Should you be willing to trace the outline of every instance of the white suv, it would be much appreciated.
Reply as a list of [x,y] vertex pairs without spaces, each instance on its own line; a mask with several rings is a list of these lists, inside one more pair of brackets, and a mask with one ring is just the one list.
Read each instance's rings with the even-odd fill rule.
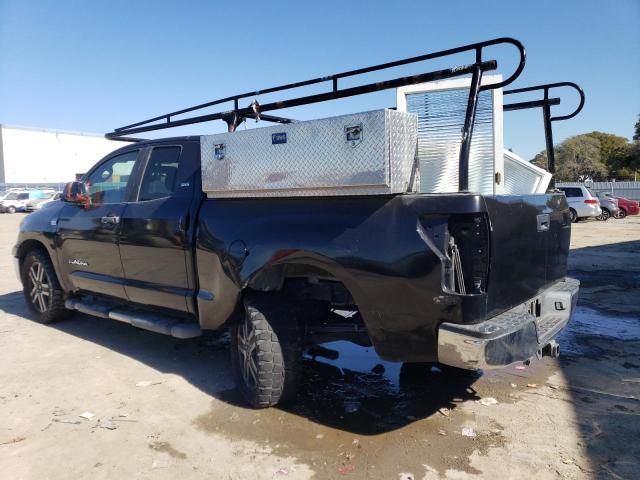
[[564,192],[571,211],[571,221],[575,222],[582,218],[595,217],[600,216],[602,212],[598,198],[592,195],[588,188],[581,186],[575,187],[557,187]]
[[10,191],[4,198],[0,203],[0,212],[14,213],[17,211],[24,211],[30,195],[28,191]]

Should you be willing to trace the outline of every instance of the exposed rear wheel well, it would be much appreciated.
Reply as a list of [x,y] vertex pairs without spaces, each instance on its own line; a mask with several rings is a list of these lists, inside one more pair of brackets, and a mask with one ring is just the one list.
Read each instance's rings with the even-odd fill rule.
[[254,292],[271,292],[283,302],[293,305],[297,313],[296,318],[300,322],[305,344],[309,345],[338,340],[347,340],[364,345],[371,345],[368,332],[353,296],[345,284],[329,272],[316,266],[301,264],[290,264],[264,269],[249,282],[244,295]]

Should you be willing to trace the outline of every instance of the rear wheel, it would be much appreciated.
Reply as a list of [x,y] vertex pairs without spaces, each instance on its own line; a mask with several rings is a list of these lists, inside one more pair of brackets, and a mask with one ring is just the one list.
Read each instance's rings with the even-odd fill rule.
[[43,250],[31,250],[25,257],[22,263],[21,274],[25,301],[38,322],[45,324],[54,322],[68,317],[71,312],[64,307],[64,293],[58,281],[49,256]]
[[7,212],[11,214],[15,214],[16,212],[16,207],[12,205],[8,207],[7,208]]
[[625,210],[621,208],[616,216],[616,218],[620,219],[624,219],[627,215]]
[[577,212],[573,209],[570,209],[570,218],[572,223],[573,223],[577,222],[578,218]]
[[285,304],[279,303],[273,298],[258,295],[247,298],[244,303],[245,315],[241,322],[233,325],[230,330],[231,344],[231,363],[237,387],[249,404],[255,408],[269,407],[292,399],[296,394],[301,374],[301,365],[302,353],[299,327],[294,310]]

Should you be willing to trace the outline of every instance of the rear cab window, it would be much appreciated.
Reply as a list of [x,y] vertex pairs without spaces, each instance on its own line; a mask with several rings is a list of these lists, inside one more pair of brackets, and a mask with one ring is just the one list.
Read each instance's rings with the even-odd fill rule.
[[570,198],[582,197],[583,195],[581,188],[577,187],[562,187],[561,190],[565,192],[565,197]]

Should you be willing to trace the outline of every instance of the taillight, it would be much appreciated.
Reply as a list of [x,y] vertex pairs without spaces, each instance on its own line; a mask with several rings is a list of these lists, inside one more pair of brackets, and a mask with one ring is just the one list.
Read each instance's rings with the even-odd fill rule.
[[585,199],[584,202],[586,204],[599,204],[599,201],[596,199]]

